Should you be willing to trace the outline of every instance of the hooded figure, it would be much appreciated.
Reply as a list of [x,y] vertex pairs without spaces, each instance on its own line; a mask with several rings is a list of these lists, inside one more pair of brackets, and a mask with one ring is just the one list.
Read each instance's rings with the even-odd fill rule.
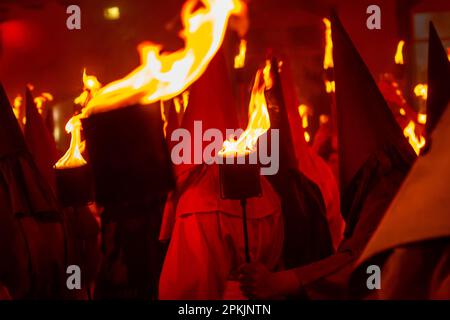
[[57,151],[55,142],[48,129],[43,118],[38,111],[31,92],[27,86],[26,91],[26,121],[24,131],[25,140],[38,168],[40,172],[50,186],[55,190],[55,176],[53,167],[57,160]]
[[[349,279],[353,266],[396,193],[408,171],[411,164],[416,156],[403,135],[369,71],[337,17],[332,16],[333,51],[335,70],[337,118],[339,145],[341,194],[341,211],[346,222],[344,237],[336,253],[324,259],[298,268],[276,273],[268,273],[259,266],[249,265],[243,268],[241,278],[242,288],[246,295],[258,298],[266,298],[270,295],[293,295],[298,294],[309,299],[342,299],[355,298],[353,288],[349,287]],[[254,279],[266,279],[264,284],[259,283]],[[366,285],[366,278],[356,283]],[[264,291],[257,288],[269,288]]]
[[450,111],[449,104],[450,80],[449,64],[444,50],[433,26],[431,24],[429,43],[429,96],[428,113],[431,124],[427,122],[429,145],[428,152],[419,158],[367,246],[359,260],[355,275],[362,273],[366,265],[373,264],[380,266],[382,271],[381,290],[376,290],[376,297],[382,299],[450,299],[450,216],[449,212],[450,200],[448,193],[448,181],[450,177],[450,140]]
[[0,262],[0,282],[7,287],[13,299],[40,298],[62,298],[65,286],[65,241],[61,218],[54,196],[46,181],[42,177],[33,160],[28,150],[24,139],[2,86],[0,84]]
[[[184,145],[193,146],[192,156],[197,164],[180,164],[175,167],[177,178],[177,189],[170,194],[166,205],[160,239],[170,241],[159,284],[159,299],[219,299],[236,298],[232,280],[237,280],[238,269],[245,261],[244,239],[242,220],[242,210],[238,200],[222,200],[220,194],[218,164],[209,164],[207,159],[198,159],[209,144],[197,140],[207,129],[219,129],[225,138],[226,129],[235,130],[238,126],[234,106],[231,85],[228,79],[225,60],[220,50],[210,63],[204,74],[192,86],[188,105],[180,129],[191,135],[193,142],[183,140]],[[281,260],[283,237],[283,225],[280,205],[278,197],[266,179],[261,175],[262,196],[258,198],[250,198],[247,202],[247,211],[250,258],[259,261],[272,271],[279,266]],[[175,156],[176,145],[172,150],[172,161]],[[220,151],[223,141],[216,141]]]
[[328,165],[308,144],[304,138],[304,131],[298,110],[299,102],[295,92],[289,61],[283,58],[283,62],[279,69],[279,73],[283,98],[288,116],[289,125],[296,156],[298,163],[298,170],[319,187],[323,198],[326,210],[326,216],[334,247],[336,248],[342,239],[344,227],[344,221],[340,212],[340,196],[338,186],[335,178],[331,169]]
[[279,130],[279,170],[277,174],[267,177],[281,198],[282,210],[285,222],[284,262],[285,268],[292,268],[319,260],[333,253],[333,246],[329,227],[327,222],[326,209],[321,190],[311,179],[318,181],[322,180],[318,173],[315,160],[311,154],[303,138],[303,134],[295,120],[289,121],[294,117],[292,113],[295,102],[295,97],[289,84],[291,80],[284,75],[285,68],[273,58],[270,62],[270,73],[266,82],[266,95],[271,125],[271,129]]

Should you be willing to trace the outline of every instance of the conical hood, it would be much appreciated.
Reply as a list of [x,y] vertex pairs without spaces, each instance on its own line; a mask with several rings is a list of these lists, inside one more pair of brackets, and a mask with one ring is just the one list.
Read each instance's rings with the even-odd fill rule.
[[341,195],[344,194],[352,179],[357,172],[373,153],[377,152],[386,145],[393,145],[408,158],[412,155],[413,151],[404,137],[401,130],[369,71],[337,16],[333,14],[331,19],[332,23],[333,52],[335,71],[339,152]]
[[442,44],[435,28],[432,22],[430,21],[428,59],[428,87],[427,110],[427,116],[426,131],[428,136],[430,136],[446,108],[450,98],[450,64],[445,50]]
[[450,198],[448,194],[448,183],[450,176],[450,108],[447,108],[432,135],[433,143],[428,153],[418,159],[412,168],[410,172],[364,251],[360,259],[361,263],[381,253],[399,246],[407,245],[414,242],[423,241],[445,237],[450,237]]
[[219,129],[225,135],[225,129],[234,129],[238,127],[238,123],[235,104],[233,96],[233,92],[223,52],[219,51],[210,63],[206,71],[191,87],[189,97],[189,103],[182,121],[181,127],[187,129],[193,134],[194,132],[194,121],[202,121],[202,126],[203,132],[212,128]]
[[0,82],[0,158],[4,156],[12,154],[26,149],[26,147],[24,139],[18,123],[16,119],[12,108],[9,102],[5,90]]
[[34,102],[32,95],[28,87],[26,90],[26,122],[24,132],[26,142],[39,170],[44,177],[46,178],[48,183],[53,187],[55,179],[54,175],[53,166],[57,160],[57,155],[56,146],[53,138],[50,134],[45,124],[44,120],[39,113]]

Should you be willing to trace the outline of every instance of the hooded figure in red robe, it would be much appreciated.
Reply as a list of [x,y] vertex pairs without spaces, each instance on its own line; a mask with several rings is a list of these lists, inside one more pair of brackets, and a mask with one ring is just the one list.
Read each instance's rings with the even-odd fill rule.
[[39,172],[29,151],[2,86],[0,84],[0,262],[0,283],[7,287],[9,292],[13,299],[37,299],[62,298],[66,292],[66,284],[65,241],[61,215],[54,196],[48,184]]
[[[186,163],[176,165],[177,186],[175,191],[170,194],[166,205],[160,239],[170,241],[160,280],[159,291],[159,299],[218,299],[237,298],[233,289],[238,293],[236,282],[238,268],[245,260],[245,254],[241,207],[239,201],[220,199],[218,164],[208,164],[204,157],[199,165]],[[179,130],[190,133],[192,141],[182,141],[185,145],[192,146],[191,159],[201,157],[208,143],[196,141],[202,133],[209,129],[219,129],[225,139],[226,129],[237,129],[238,125],[232,92],[224,57],[219,51],[199,80],[194,83],[190,91],[189,103]],[[252,260],[259,261],[271,270],[275,270],[281,262],[283,239],[283,223],[279,198],[266,179],[261,175],[262,196],[258,198],[250,198],[247,202],[247,211],[250,255]],[[196,121],[201,121],[202,129],[198,129]],[[196,146],[202,153],[194,155]],[[176,144],[172,150],[172,161],[176,148]],[[219,140],[219,148],[223,144]]]
[[31,92],[27,86],[25,98],[26,108],[26,121],[24,131],[25,140],[38,168],[49,185],[55,190],[55,176],[53,167],[57,160],[57,151],[55,142],[48,129],[43,118],[38,111]]
[[295,92],[294,84],[294,80],[292,76],[289,61],[283,58],[281,66],[279,66],[279,73],[283,98],[288,116],[289,125],[296,156],[298,163],[298,168],[304,175],[318,186],[321,192],[324,202],[326,210],[326,216],[332,239],[333,245],[336,249],[342,239],[345,224],[340,211],[340,197],[338,185],[331,169],[327,163],[309,146],[304,137],[304,131],[298,109],[299,102]]
[[[353,266],[396,193],[415,158],[415,154],[404,137],[369,71],[337,17],[333,16],[332,21],[333,52],[335,68],[337,119],[339,146],[339,154],[341,193],[341,211],[346,222],[344,237],[336,253],[325,259],[294,269],[273,273],[268,272],[262,266],[255,264],[245,265],[241,270],[240,280],[242,289],[248,297],[261,298],[284,295],[297,295],[310,299],[342,299],[355,298],[354,289],[349,286],[349,279]],[[357,283],[365,286],[366,278]]]
[[450,110],[449,106],[450,88],[450,65],[445,51],[433,26],[430,24],[428,83],[429,92],[427,108],[428,117],[427,126],[428,147],[428,151],[418,159],[359,260],[354,275],[361,274],[367,265],[376,264],[381,268],[381,290],[375,290],[373,298],[386,299],[450,299],[450,198],[448,194],[448,182],[450,178]]
[[268,64],[266,64],[266,96],[271,125],[271,130],[279,130],[279,170],[277,174],[267,177],[277,192],[281,199],[285,228],[284,255],[283,259],[285,268],[292,268],[319,260],[333,253],[333,247],[330,229],[327,222],[326,209],[323,196],[319,187],[306,175],[317,177],[316,163],[307,156],[306,143],[303,139],[303,131],[298,129],[300,124],[294,120],[291,112],[295,109],[292,88],[287,82],[291,79],[285,77],[283,65],[275,59],[270,60],[270,72],[267,71]]

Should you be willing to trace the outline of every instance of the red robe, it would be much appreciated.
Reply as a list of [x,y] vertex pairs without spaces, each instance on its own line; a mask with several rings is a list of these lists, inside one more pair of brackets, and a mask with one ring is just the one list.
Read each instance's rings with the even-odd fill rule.
[[[343,240],[336,253],[329,257],[314,263],[294,269],[300,282],[303,295],[309,299],[344,299],[355,298],[354,291],[349,285],[350,276],[355,263],[371,236],[401,184],[406,173],[405,166],[401,163],[394,163],[398,160],[388,158],[385,154],[381,152],[369,160],[358,173],[352,183],[354,189],[353,199],[349,204],[349,214],[345,217],[347,225]],[[362,283],[366,284],[365,279]]]

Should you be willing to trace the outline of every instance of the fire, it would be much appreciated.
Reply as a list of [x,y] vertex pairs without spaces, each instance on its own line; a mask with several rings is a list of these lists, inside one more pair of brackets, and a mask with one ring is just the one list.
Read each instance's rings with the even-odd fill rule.
[[404,129],[403,132],[405,137],[408,138],[410,144],[413,148],[417,155],[419,155],[420,151],[425,145],[426,141],[424,137],[420,135],[418,137],[416,134],[415,129],[416,125],[414,121],[411,120],[408,124]]
[[74,99],[74,103],[81,105],[84,107],[92,97],[94,97],[102,86],[101,84],[95,76],[86,74],[86,69],[84,69],[83,72],[83,91],[78,97]]
[[[99,90],[97,95],[90,100],[83,112],[83,116],[88,116],[92,113],[96,113],[137,104],[147,105],[160,100],[168,100],[181,93],[201,76],[222,44],[229,18],[233,15],[239,15],[244,11],[244,7],[240,0],[187,0],[182,9],[181,18],[183,29],[180,34],[185,43],[184,48],[174,52],[161,52],[162,46],[148,42],[142,43],[138,47],[142,64],[124,78],[111,83]],[[204,5],[199,8],[198,3]]]
[[265,97],[265,91],[266,87],[264,79],[264,72],[260,69],[256,74],[249,104],[249,121],[246,129],[237,140],[230,138],[223,143],[223,147],[219,154],[223,156],[234,155],[245,155],[254,152],[256,147],[258,138],[262,135],[267,132],[270,127],[270,120]]
[[398,43],[396,52],[395,57],[395,64],[403,65],[404,63],[403,53],[403,49],[405,42],[404,40],[400,40]]
[[234,68],[236,69],[240,69],[244,67],[245,65],[246,54],[247,48],[247,41],[243,39],[241,39],[239,46],[239,53],[235,56],[234,61]]
[[62,158],[55,164],[55,168],[59,169],[70,168],[74,168],[82,166],[88,162],[83,158],[82,153],[84,151],[85,143],[81,141],[81,123],[78,119],[74,117],[67,124],[65,128],[68,133],[71,133],[71,140],[69,148]]
[[38,111],[42,116],[44,109],[44,104],[49,101],[53,101],[53,97],[50,93],[46,92],[43,92],[38,96],[34,98],[34,101],[38,110]]
[[21,95],[17,95],[14,99],[13,104],[13,109],[16,119],[18,119],[19,120],[21,108],[22,108],[23,98]]
[[414,92],[416,96],[422,98],[423,100],[427,100],[428,87],[427,84],[422,84],[420,83],[416,85],[414,89]]
[[333,58],[333,47],[331,29],[331,23],[329,19],[325,18],[322,19],[322,20],[325,26],[325,51],[323,65],[324,70],[326,70],[334,67]]
[[331,81],[327,80],[325,82],[326,92],[329,93],[335,92],[335,81]]
[[[72,168],[81,166],[87,163],[82,155],[86,143],[81,141],[81,133],[82,125],[81,127],[80,115],[76,115],[69,120],[65,128],[67,133],[71,133],[71,140],[69,148],[62,158],[55,164],[55,167],[59,169],[64,168]],[[86,106],[90,99],[95,96],[95,95],[102,86],[95,76],[86,75],[86,69],[83,70],[83,91],[81,95],[74,99],[74,102],[83,106]]]
[[270,60],[266,60],[265,65],[265,66],[262,72],[263,74],[263,78],[265,86],[267,90],[271,89],[273,85],[273,81],[271,73],[271,64]]
[[426,124],[427,118],[427,114],[423,113],[419,113],[417,117],[417,119],[418,123],[423,125]]
[[298,107],[298,111],[300,116],[302,120],[302,126],[304,130],[304,137],[306,142],[309,142],[310,140],[310,135],[308,131],[309,123],[308,117],[309,117],[311,111],[309,107],[307,105],[303,104],[302,104]]

